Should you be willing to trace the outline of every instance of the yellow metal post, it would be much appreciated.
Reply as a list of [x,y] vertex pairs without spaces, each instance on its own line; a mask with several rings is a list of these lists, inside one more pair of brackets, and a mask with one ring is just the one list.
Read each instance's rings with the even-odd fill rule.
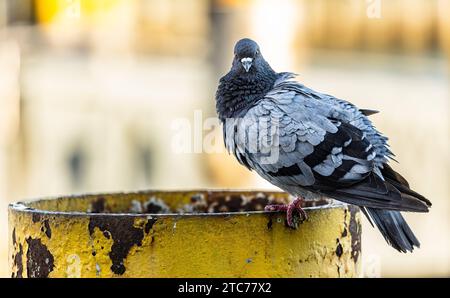
[[313,202],[305,209],[310,217],[295,230],[286,227],[284,214],[261,211],[267,203],[284,202],[289,198],[286,194],[275,192],[225,191],[183,191],[175,192],[150,191],[136,193],[93,195],[48,199],[11,204],[9,210],[10,263],[12,277],[353,277],[359,275],[360,259],[360,213],[358,208],[339,204],[330,204],[326,200]]

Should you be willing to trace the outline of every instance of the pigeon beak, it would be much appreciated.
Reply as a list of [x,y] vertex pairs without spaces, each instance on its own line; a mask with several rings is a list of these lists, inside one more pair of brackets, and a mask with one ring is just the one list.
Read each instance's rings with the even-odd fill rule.
[[241,61],[242,65],[246,71],[247,72],[248,72],[252,65],[253,58],[245,57],[247,58],[243,58],[239,61]]

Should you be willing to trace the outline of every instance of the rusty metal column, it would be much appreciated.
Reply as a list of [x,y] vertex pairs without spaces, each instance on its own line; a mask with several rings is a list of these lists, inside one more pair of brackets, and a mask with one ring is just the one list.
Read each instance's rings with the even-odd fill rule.
[[284,214],[261,211],[266,203],[283,202],[289,198],[286,194],[276,192],[222,191],[183,191],[175,192],[150,191],[136,193],[92,195],[39,200],[12,204],[9,208],[10,269],[13,277],[352,277],[359,276],[361,229],[359,208],[340,204],[331,204],[325,200],[313,202],[306,209],[310,217],[295,230],[286,227]]

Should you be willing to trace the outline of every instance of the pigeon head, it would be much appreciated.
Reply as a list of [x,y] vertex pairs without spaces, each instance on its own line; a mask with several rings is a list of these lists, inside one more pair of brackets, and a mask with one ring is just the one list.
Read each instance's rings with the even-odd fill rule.
[[[263,59],[260,53],[259,47],[257,43],[250,39],[245,38],[238,41],[235,46],[234,51],[234,55],[235,55],[233,63],[233,68],[238,71],[245,72],[249,72],[253,65],[258,63],[258,59]],[[253,70],[256,70],[256,67],[254,65]]]
[[265,60],[262,55],[258,44],[249,38],[245,38],[238,41],[234,48],[234,57],[231,69],[227,74],[220,79],[220,83],[216,95],[216,106],[219,117],[222,120],[226,118],[239,116],[247,110],[259,99],[263,96],[273,87],[274,83],[278,77],[278,75]]
[[234,48],[234,58],[232,67],[232,71],[239,74],[249,74],[249,75],[263,72],[268,72],[272,73],[273,71],[263,57],[260,48],[256,42],[248,38],[243,38],[237,42]]

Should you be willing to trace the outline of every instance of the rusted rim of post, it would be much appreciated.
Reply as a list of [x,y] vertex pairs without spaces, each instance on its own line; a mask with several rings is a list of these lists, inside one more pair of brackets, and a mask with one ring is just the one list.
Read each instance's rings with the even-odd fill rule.
[[[24,200],[9,204],[8,209],[14,212],[21,212],[39,215],[59,216],[80,217],[104,216],[111,217],[123,216],[130,217],[175,217],[179,218],[197,216],[229,216],[244,215],[246,216],[260,214],[270,214],[276,212],[254,210],[250,211],[222,212],[208,212],[178,213],[174,212],[158,213],[154,213],[144,212],[140,213],[130,212],[105,212],[73,211],[49,210],[34,207],[32,206],[44,201],[52,201],[76,199],[83,200],[93,200],[97,198],[108,197],[128,197],[140,195],[152,195],[156,193],[170,195],[186,195],[190,193],[194,193],[212,195],[218,194],[229,195],[252,195],[256,197],[259,195],[283,197],[287,199],[289,195],[281,191],[259,190],[201,189],[175,190],[152,190],[154,189],[131,192],[94,193],[92,193],[63,196],[46,197],[35,199]],[[307,206],[302,209],[309,210],[321,210],[337,208],[344,208],[347,204],[332,200],[323,198],[309,202],[314,206]]]

